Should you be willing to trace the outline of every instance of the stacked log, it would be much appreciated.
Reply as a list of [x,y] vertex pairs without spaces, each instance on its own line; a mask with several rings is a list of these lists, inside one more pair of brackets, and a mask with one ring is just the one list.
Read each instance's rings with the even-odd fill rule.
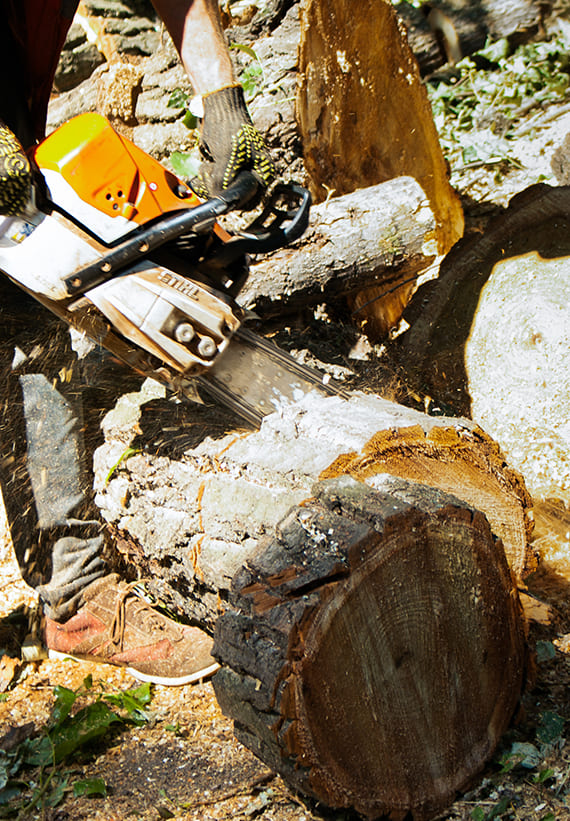
[[[421,820],[445,805],[488,759],[515,712],[525,681],[525,641],[516,581],[534,566],[528,548],[529,500],[520,477],[507,468],[496,445],[467,419],[432,418],[371,395],[323,396],[315,394],[266,418],[258,432],[234,431],[217,439],[203,438],[176,460],[147,453],[132,455],[100,490],[99,504],[119,535],[118,545],[149,581],[148,589],[178,613],[215,631],[215,653],[223,665],[214,682],[221,707],[234,719],[238,737],[296,788],[333,807],[351,807],[373,818],[387,811],[397,817],[410,810]],[[125,432],[108,426],[107,442],[97,453],[100,477],[106,476],[125,448]],[[170,427],[166,406],[161,409],[164,426]]]

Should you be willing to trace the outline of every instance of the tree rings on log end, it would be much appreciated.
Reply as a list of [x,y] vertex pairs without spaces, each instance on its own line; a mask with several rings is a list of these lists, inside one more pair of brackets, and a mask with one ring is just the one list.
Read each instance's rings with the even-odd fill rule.
[[502,541],[509,565],[519,584],[537,567],[537,558],[529,543],[533,522],[530,515],[532,501],[521,475],[507,466],[498,444],[478,427],[471,430],[437,426],[426,432],[419,424],[379,432],[368,441],[359,453],[341,454],[319,477],[326,480],[346,473],[373,486],[377,475],[386,473],[452,493],[476,509],[483,510],[490,521],[493,531]]
[[448,805],[489,759],[516,709],[524,684],[526,649],[519,599],[504,555],[484,516],[455,498],[425,486],[387,477],[382,489],[375,490],[347,476],[318,484],[315,499],[291,512],[254,562],[236,576],[232,608],[217,622],[215,653],[225,666],[213,681],[222,710],[234,719],[236,735],[292,786],[330,806],[352,808],[371,818],[410,811],[415,819],[427,819]]

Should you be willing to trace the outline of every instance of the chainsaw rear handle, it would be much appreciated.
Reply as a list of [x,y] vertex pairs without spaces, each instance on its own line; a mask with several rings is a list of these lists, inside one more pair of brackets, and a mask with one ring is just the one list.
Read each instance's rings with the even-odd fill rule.
[[[241,172],[232,185],[219,196],[210,199],[193,208],[165,214],[145,226],[137,229],[116,248],[95,262],[78,270],[64,280],[70,298],[77,296],[108,280],[128,266],[144,260],[152,251],[181,236],[190,233],[200,234],[211,230],[217,218],[231,211],[242,207],[255,196],[259,188],[259,181],[251,171]],[[281,247],[299,236],[307,227],[310,202],[309,192],[294,184],[277,186],[263,212],[246,231],[227,243],[233,249],[218,264],[228,264],[243,253],[267,252]],[[292,192],[299,202],[298,209],[279,212],[274,204],[283,194],[285,189]],[[272,223],[260,231],[258,223],[272,213],[276,215]],[[287,218],[289,222],[285,228],[280,227]]]

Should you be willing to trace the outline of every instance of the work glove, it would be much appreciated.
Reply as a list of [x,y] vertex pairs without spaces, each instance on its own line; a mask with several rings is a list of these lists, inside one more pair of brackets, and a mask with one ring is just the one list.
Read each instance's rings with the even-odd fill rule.
[[32,179],[32,173],[30,163],[19,141],[9,128],[0,122],[0,216],[16,216],[23,213],[31,195]]
[[220,195],[243,170],[250,170],[256,176],[262,189],[266,189],[275,177],[275,168],[269,152],[261,135],[254,127],[246,106],[243,89],[240,85],[233,85],[202,96],[203,114],[200,133],[199,148],[203,160],[199,173],[191,182],[191,186],[198,195],[205,199]]

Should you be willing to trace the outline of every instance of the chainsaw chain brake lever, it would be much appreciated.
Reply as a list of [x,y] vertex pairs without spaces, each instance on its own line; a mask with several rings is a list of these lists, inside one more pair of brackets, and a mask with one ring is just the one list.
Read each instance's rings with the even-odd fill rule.
[[153,251],[167,243],[185,234],[191,233],[200,234],[211,230],[217,218],[231,211],[243,207],[255,196],[259,188],[259,183],[253,172],[242,172],[233,184],[225,190],[221,196],[211,198],[195,207],[168,213],[131,233],[120,245],[93,263],[78,270],[65,279],[65,284],[70,297],[78,296],[110,279],[126,267],[144,260]]
[[272,192],[270,198],[260,215],[248,226],[222,246],[215,249],[206,262],[214,267],[221,268],[230,264],[244,254],[268,253],[289,244],[301,236],[308,226],[311,197],[306,189],[293,182],[276,184]]

